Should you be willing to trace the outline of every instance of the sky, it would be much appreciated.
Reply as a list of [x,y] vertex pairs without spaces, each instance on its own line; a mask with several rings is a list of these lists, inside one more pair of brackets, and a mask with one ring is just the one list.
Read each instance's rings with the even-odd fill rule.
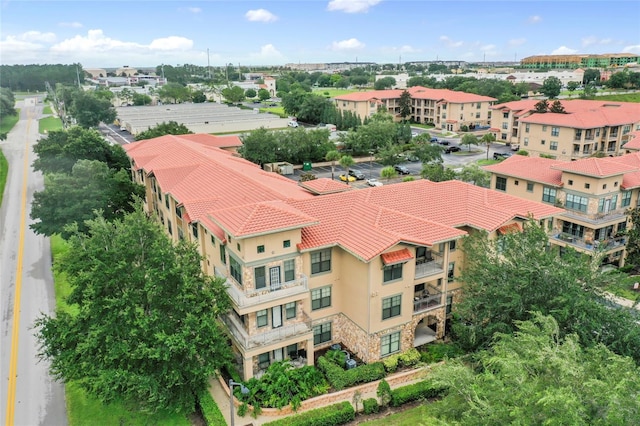
[[215,0],[204,1],[124,0],[99,1],[83,0],[0,0],[0,63],[5,65],[20,64],[63,64],[80,63],[84,68],[147,67],[188,64],[219,66],[229,63],[244,65],[282,65],[290,63],[359,62],[391,63],[434,60],[493,61],[512,61],[539,54],[604,53],[640,53],[640,1],[531,1],[508,0],[485,1],[369,0],[279,0],[273,1]]

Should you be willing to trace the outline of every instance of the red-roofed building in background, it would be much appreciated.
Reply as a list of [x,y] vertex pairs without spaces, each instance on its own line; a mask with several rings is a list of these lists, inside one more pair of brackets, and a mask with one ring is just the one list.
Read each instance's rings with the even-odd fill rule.
[[603,263],[623,266],[626,254],[627,232],[632,223],[627,219],[626,210],[639,206],[640,198],[640,152],[614,157],[590,158],[573,161],[562,161],[543,158],[516,155],[499,163],[483,168],[492,173],[491,187],[497,191],[533,201],[537,201],[565,208],[565,212],[556,216],[555,227],[549,228],[552,243],[561,247],[569,246],[590,255],[600,251],[604,253]]
[[[625,144],[630,141],[632,132],[640,130],[640,104],[636,103],[592,100],[560,100],[564,113],[545,112],[541,113],[535,112],[535,106],[540,100],[527,99],[492,106],[491,131],[495,133],[497,141],[518,145],[532,156],[544,155],[561,160],[572,160],[588,157],[596,153],[609,156],[619,155],[625,152]],[[550,105],[554,102],[549,100]]]
[[[496,100],[495,98],[445,89],[434,89],[418,86],[406,89],[411,98],[411,121],[418,123],[432,123],[439,129],[450,131],[459,131],[462,126],[488,126],[491,118],[491,112],[489,108]],[[334,101],[337,109],[343,112],[348,111],[357,115],[363,120],[373,115],[381,107],[394,116],[395,120],[400,121],[400,98],[404,90],[395,89],[391,90],[379,90],[363,92],[356,92],[335,97]]]
[[457,278],[465,258],[458,241],[466,235],[483,229],[492,238],[505,231],[519,229],[529,217],[545,223],[564,211],[550,204],[530,201],[457,181],[436,183],[422,180],[356,190],[338,182],[320,179],[301,183],[270,173],[218,147],[205,135],[165,136],[124,146],[132,162],[133,179],[146,187],[146,210],[153,212],[173,241],[185,239],[196,244],[201,254],[204,273],[225,279],[233,310],[222,318],[228,329],[244,380],[259,374],[272,362],[290,358],[296,366],[314,364],[314,352],[338,343],[365,362],[371,362],[444,337],[446,321],[462,287]]

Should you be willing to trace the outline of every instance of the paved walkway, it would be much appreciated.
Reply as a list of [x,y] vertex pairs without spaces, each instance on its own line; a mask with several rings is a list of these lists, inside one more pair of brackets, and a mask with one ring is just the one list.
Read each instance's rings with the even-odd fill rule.
[[628,308],[633,308],[637,310],[640,310],[640,304],[639,302],[635,302],[632,300],[620,297],[615,295],[611,293],[605,292],[605,295],[608,299],[617,304]]
[[[230,410],[230,401],[229,397],[216,377],[210,380],[210,391],[214,400],[222,412],[228,425],[231,425]],[[234,417],[235,426],[258,426],[281,418],[283,416],[259,416],[255,419],[249,415],[243,417],[239,417],[236,410],[236,413]],[[374,391],[362,393],[362,400],[373,398],[377,399],[376,390],[372,390]],[[391,386],[392,389],[413,384],[425,379],[423,378],[420,378],[402,383],[396,386]],[[331,404],[333,404],[344,401],[352,402],[350,398],[346,398],[339,401],[336,401]],[[362,402],[359,405],[359,410],[362,410]],[[306,410],[299,410],[298,413],[305,411]]]

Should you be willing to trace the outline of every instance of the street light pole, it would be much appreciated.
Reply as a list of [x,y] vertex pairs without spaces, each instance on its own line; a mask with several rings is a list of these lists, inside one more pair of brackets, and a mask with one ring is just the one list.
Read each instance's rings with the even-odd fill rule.
[[249,389],[241,383],[235,382],[234,383],[233,379],[229,379],[230,406],[230,420],[231,418],[230,425],[234,426],[234,402],[233,387],[236,386],[240,386],[241,389],[241,393],[245,395],[249,393]]
[[369,152],[370,156],[370,162],[369,179],[373,178],[372,177],[372,164],[373,156],[374,152],[372,151]]

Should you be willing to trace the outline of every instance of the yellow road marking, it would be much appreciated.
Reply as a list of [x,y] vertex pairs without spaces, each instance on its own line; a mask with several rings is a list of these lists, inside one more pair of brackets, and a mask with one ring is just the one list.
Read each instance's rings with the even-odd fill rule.
[[14,302],[10,359],[6,418],[5,422],[6,426],[14,426],[16,382],[17,378],[18,345],[21,298],[22,274],[24,244],[26,220],[27,185],[29,165],[29,132],[32,116],[28,114],[26,133],[25,151],[23,169],[23,182],[21,200],[19,242],[17,258]]

